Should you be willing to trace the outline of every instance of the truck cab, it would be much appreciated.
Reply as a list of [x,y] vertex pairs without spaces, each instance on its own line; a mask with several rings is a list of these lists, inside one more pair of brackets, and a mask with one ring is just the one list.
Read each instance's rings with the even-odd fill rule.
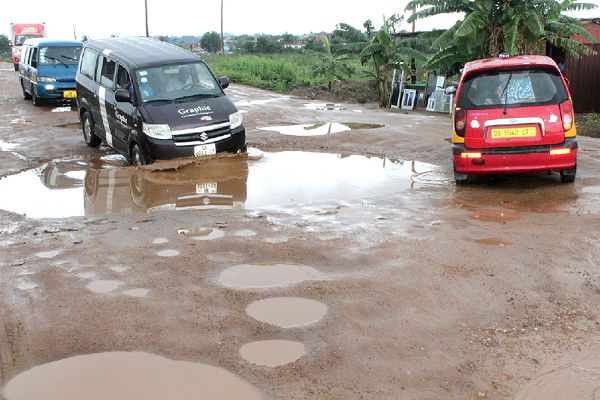
[[45,38],[45,23],[19,23],[15,24],[11,23],[10,28],[11,28],[12,58],[15,72],[19,70],[20,55],[23,43],[28,39],[39,38]]

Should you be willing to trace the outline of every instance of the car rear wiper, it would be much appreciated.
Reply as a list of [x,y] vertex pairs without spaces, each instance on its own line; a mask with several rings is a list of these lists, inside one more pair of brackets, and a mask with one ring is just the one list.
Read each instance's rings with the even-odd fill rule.
[[502,99],[502,96],[506,96],[503,98],[505,99],[504,103],[504,107],[503,114],[507,115],[508,98],[508,94],[507,90],[508,86],[512,80],[513,72],[511,71],[508,78],[507,82],[500,96]]
[[68,64],[67,64],[61,60],[50,56],[45,56],[46,60],[47,59],[53,60],[59,62],[64,65],[64,66],[68,68]]

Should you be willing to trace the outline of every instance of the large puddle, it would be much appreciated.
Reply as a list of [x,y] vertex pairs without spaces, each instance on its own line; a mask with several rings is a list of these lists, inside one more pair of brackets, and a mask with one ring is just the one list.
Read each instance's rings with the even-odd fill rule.
[[267,340],[248,343],[244,345],[240,348],[240,355],[247,361],[253,364],[271,367],[280,366],[298,360],[305,352],[305,348],[304,344],[298,342],[286,340]]
[[331,122],[333,123],[313,124],[291,125],[277,126],[263,127],[257,128],[261,130],[276,132],[284,135],[295,136],[320,136],[354,130],[359,130],[380,128],[386,126],[379,124],[349,123],[339,123]]
[[309,280],[318,280],[323,279],[323,275],[314,268],[302,265],[277,264],[273,265],[254,265],[244,264],[228,268],[221,273],[218,279],[224,286],[228,287],[241,289],[264,288],[270,288],[297,284]]
[[320,201],[342,201],[363,199],[376,196],[383,196],[432,183],[419,181],[420,175],[429,175],[436,169],[433,165],[412,161],[396,161],[384,158],[301,152],[263,153],[261,157],[221,157],[163,170],[157,168],[150,170],[122,166],[112,161],[54,161],[40,168],[26,171],[0,179],[0,208],[35,218],[47,218],[117,213],[148,212],[164,210],[255,209],[313,203]]
[[304,326],[320,321],[327,312],[327,306],[320,302],[310,299],[291,297],[276,297],[256,301],[248,305],[245,312],[251,317],[259,321],[284,328],[290,328]]
[[229,400],[238,399],[251,400],[260,399],[261,395],[256,389],[233,374],[221,368],[189,362],[171,360],[151,354],[136,352],[110,352],[96,354],[77,356],[35,367],[17,376],[8,383],[3,392],[7,400],[130,400],[134,399],[155,400],[175,399],[180,400],[218,399]]

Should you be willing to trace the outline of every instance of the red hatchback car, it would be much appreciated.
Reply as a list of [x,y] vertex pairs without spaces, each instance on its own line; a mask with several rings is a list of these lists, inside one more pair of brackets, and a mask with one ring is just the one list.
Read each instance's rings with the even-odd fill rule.
[[474,61],[466,64],[456,93],[452,139],[454,174],[457,184],[466,183],[472,174],[496,174],[559,170],[561,182],[573,182],[576,174],[577,144],[573,108],[567,84],[557,65],[551,58],[543,56],[501,56],[501,57]]

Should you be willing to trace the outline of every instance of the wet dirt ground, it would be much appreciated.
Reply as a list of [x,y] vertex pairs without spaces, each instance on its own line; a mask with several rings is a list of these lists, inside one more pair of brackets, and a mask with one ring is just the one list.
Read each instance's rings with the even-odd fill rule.
[[[600,384],[597,347],[600,342],[600,139],[581,137],[576,183],[560,185],[558,175],[533,174],[482,180],[473,186],[457,187],[452,183],[448,116],[377,109],[376,105],[338,104],[323,108],[323,101],[294,98],[233,84],[227,92],[244,112],[250,154],[135,169],[105,147],[88,149],[77,126],[77,113],[54,103],[37,108],[23,100],[12,65],[0,63],[0,399],[62,398],[226,398],[301,399],[532,399],[592,399]],[[302,126],[299,135],[264,128]],[[83,395],[76,390],[83,381],[90,390]],[[329,125],[310,136],[305,130]]]

